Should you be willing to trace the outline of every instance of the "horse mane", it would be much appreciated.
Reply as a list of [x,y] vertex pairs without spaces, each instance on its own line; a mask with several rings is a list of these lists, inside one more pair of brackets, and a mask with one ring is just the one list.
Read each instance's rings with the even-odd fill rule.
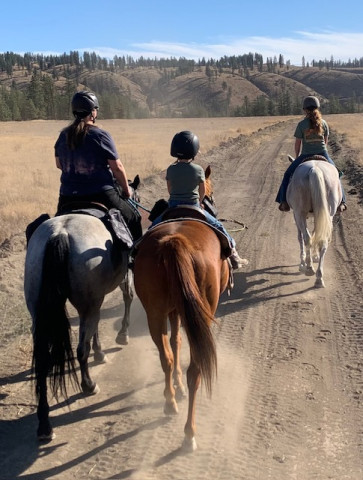
[[209,164],[205,171],[205,196],[210,197],[212,197],[213,193],[213,188],[211,178],[211,167]]

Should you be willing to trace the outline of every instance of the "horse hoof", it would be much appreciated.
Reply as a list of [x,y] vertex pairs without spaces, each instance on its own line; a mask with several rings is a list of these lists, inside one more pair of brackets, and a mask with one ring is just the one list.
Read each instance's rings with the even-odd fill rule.
[[315,273],[314,269],[311,267],[307,267],[305,271],[305,275],[308,276],[313,276]]
[[317,288],[325,288],[325,284],[323,280],[324,279],[316,279],[316,281],[314,287]]
[[95,352],[94,355],[94,361],[99,364],[103,364],[108,362],[108,359],[106,355],[102,352]]
[[186,391],[184,387],[185,386],[180,386],[176,388],[176,393],[175,393],[177,401],[178,400],[182,400],[187,397]]
[[196,437],[189,438],[185,437],[182,445],[182,449],[187,453],[189,453],[194,452],[197,448],[197,444],[195,438]]
[[179,411],[178,408],[176,401],[174,399],[174,401],[169,403],[165,403],[164,408],[164,414],[167,415],[174,415],[178,414]]
[[120,345],[128,345],[129,341],[129,335],[123,333],[119,333],[116,338],[116,343]]
[[304,264],[300,264],[299,267],[299,272],[305,273],[306,267]]
[[48,442],[53,440],[56,436],[54,432],[52,431],[48,434],[38,434],[38,438],[37,436],[39,442]]
[[90,387],[92,388],[82,386],[82,390],[84,395],[88,396],[92,396],[98,394],[100,391],[100,389],[96,383],[95,383],[93,387]]

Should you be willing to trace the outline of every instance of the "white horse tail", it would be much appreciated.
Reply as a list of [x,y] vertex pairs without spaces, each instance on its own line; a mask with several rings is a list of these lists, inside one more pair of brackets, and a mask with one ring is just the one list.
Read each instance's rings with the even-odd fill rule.
[[312,203],[314,218],[314,231],[310,242],[312,247],[319,246],[330,241],[333,227],[332,220],[329,210],[327,199],[326,187],[323,174],[317,166],[311,168],[309,175],[309,181]]
[[69,289],[68,266],[69,242],[67,234],[61,233],[50,237],[46,245],[43,259],[42,274],[39,296],[36,303],[35,316],[33,320],[33,333],[34,341],[33,364],[37,384],[44,380],[46,373],[50,376],[51,389],[56,396],[58,389],[67,398],[65,375],[68,371],[73,381],[78,385],[70,335],[70,324],[66,309],[66,301],[68,297]]

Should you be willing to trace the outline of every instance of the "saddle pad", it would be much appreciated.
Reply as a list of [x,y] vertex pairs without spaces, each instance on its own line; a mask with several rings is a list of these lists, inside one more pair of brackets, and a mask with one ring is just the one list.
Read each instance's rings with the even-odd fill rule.
[[231,254],[232,248],[229,241],[228,237],[221,231],[216,228],[205,221],[200,219],[190,217],[186,218],[178,218],[166,220],[153,226],[136,242],[135,242],[133,251],[132,255],[136,255],[137,248],[138,246],[148,234],[148,233],[157,228],[161,225],[168,223],[175,222],[183,220],[193,221],[197,222],[202,223],[212,229],[217,236],[220,242],[221,246],[221,254],[223,259],[228,258]]

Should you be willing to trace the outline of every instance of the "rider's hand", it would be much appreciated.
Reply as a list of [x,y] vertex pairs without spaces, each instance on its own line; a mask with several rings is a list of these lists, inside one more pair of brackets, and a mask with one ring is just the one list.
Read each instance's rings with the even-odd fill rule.
[[131,197],[131,194],[129,188],[126,189],[128,190],[124,190],[123,188],[122,193],[122,197],[125,199],[127,199]]

